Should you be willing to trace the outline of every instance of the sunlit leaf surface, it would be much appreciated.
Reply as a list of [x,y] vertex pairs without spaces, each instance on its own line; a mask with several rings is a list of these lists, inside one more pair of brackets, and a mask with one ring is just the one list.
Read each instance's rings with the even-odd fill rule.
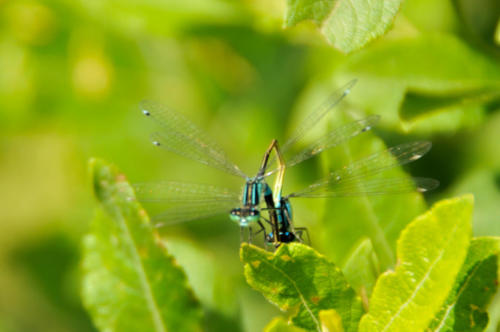
[[328,310],[324,310],[320,312],[320,319],[322,326],[322,332],[344,332],[344,330],[341,317],[340,316],[334,309],[330,309]]
[[321,323],[319,317],[319,311],[327,309],[334,309],[340,315],[346,331],[356,331],[362,309],[360,300],[353,290],[348,284],[339,268],[308,246],[297,243],[286,244],[281,245],[274,254],[263,250],[251,245],[243,244],[241,250],[241,258],[245,265],[245,275],[248,283],[254,288],[259,291],[270,301],[284,310],[296,313],[291,321],[296,325],[310,331],[321,331]]
[[488,322],[488,315],[486,312],[486,307],[489,303],[497,290],[498,253],[500,252],[500,238],[491,238],[483,237],[472,240],[469,249],[464,265],[462,267],[451,292],[446,301],[437,315],[430,324],[428,331],[483,331]]
[[274,319],[265,327],[264,332],[304,332],[305,330],[295,326],[288,322],[282,317],[278,317]]
[[464,261],[470,241],[473,201],[472,196],[468,195],[458,198],[445,200],[438,203],[429,211],[415,219],[403,232],[398,242],[397,253],[399,262],[395,270],[387,272],[379,278],[373,292],[370,303],[370,311],[362,318],[359,331],[423,331],[438,311],[452,288],[455,279]]
[[173,257],[169,255],[156,233],[151,227],[146,213],[134,199],[133,193],[123,174],[110,165],[100,160],[91,160],[92,178],[95,194],[101,206],[92,224],[90,233],[84,238],[83,251],[83,274],[82,291],[84,302],[98,328],[105,331],[196,331],[201,317],[200,306],[187,283],[186,276]]
[[385,33],[390,26],[400,6],[401,0],[389,1],[378,0],[374,1],[322,0],[288,0],[287,5],[286,20],[285,22],[286,26],[292,26],[304,20],[310,20],[320,26],[322,31],[329,43],[338,49],[346,53],[360,48],[373,39]]

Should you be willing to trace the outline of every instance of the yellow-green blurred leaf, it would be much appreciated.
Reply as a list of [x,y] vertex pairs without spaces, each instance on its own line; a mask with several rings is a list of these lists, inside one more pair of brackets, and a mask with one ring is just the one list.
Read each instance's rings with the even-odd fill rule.
[[90,233],[84,238],[83,253],[83,265],[84,275],[82,285],[82,294],[85,305],[99,329],[109,331],[198,331],[201,315],[200,306],[187,283],[185,274],[165,248],[156,232],[152,228],[146,213],[135,199],[132,189],[126,181],[125,176],[112,166],[102,161],[94,159],[90,162],[94,192],[101,206],[92,224]]
[[338,313],[333,309],[328,309],[330,310],[325,310],[321,311],[319,315],[322,327],[322,332],[344,332],[344,329],[342,323],[342,319]]
[[446,300],[465,258],[470,240],[473,199],[470,194],[459,198],[440,201],[426,213],[418,217],[406,227],[398,241],[397,252],[399,263],[394,271],[387,272],[379,278],[373,292],[370,303],[370,310],[362,319],[360,325],[360,331],[423,331],[441,308],[442,303]]
[[282,317],[276,317],[265,327],[264,332],[303,332],[306,331],[289,323]]
[[348,258],[342,270],[344,273],[348,281],[361,297],[366,309],[368,308],[368,298],[370,297],[371,293],[379,274],[381,273],[379,263],[371,241],[367,238],[362,240],[352,253]]

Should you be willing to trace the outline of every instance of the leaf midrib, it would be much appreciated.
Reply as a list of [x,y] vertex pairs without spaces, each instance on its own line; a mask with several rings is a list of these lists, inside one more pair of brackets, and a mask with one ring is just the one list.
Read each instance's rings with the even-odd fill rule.
[[299,295],[301,301],[313,320],[316,326],[318,332],[321,332],[322,330],[319,322],[313,313],[298,286],[292,278],[284,271],[269,262],[264,258],[262,262],[278,272],[284,276],[292,285]]
[[447,319],[451,311],[454,307],[458,301],[461,295],[466,288],[470,281],[475,275],[477,271],[479,268],[480,264],[477,264],[472,270],[472,272],[468,275],[466,280],[460,289],[454,301],[450,304],[449,304],[447,309],[441,320],[440,324],[438,325],[434,331],[440,331]]
[[119,221],[120,228],[122,228],[122,232],[124,232],[126,241],[128,246],[132,248],[131,253],[133,257],[135,263],[140,282],[145,294],[146,301],[150,310],[155,328],[156,331],[161,332],[167,332],[164,321],[161,316],[160,311],[152,290],[148,279],[146,273],[144,266],[138,252],[138,248],[136,243],[125,221],[126,219],[123,215],[120,209],[118,209]]
[[[434,260],[427,272],[419,283],[416,287],[412,294],[404,304],[400,306],[399,310],[396,313],[382,330],[382,331],[386,331],[390,327],[394,321],[415,297],[425,281],[427,280],[430,274],[433,270],[435,266],[442,258],[446,249],[448,249],[449,245],[455,234],[458,228],[458,223],[456,223],[446,243],[446,244],[440,252],[439,256]],[[435,217],[432,218],[435,220]]]

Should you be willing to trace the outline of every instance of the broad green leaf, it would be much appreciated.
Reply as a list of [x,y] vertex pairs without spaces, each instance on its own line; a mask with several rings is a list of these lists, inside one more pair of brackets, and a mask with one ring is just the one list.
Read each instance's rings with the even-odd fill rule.
[[328,42],[338,49],[346,53],[351,52],[362,47],[370,41],[385,33],[392,23],[397,12],[400,6],[401,0],[389,1],[377,0],[373,1],[321,0],[288,0],[285,22],[285,26],[289,27],[306,20],[310,20],[320,27]]
[[423,331],[441,307],[442,303],[446,300],[465,258],[470,240],[473,199],[471,194],[457,198],[440,201],[426,213],[418,217],[406,227],[398,241],[397,252],[399,262],[395,270],[384,273],[378,280],[373,292],[370,303],[370,310],[362,319],[360,325],[360,331]]
[[329,309],[335,309],[342,318],[346,331],[356,331],[362,309],[360,301],[355,292],[348,284],[339,268],[308,246],[297,243],[280,245],[274,254],[263,250],[251,245],[243,244],[241,250],[241,259],[244,264],[245,276],[248,283],[254,288],[259,291],[270,301],[282,309],[296,314],[291,319],[296,326],[313,331],[321,331],[321,324],[319,318],[319,311]]
[[497,290],[498,255],[500,251],[500,238],[477,238],[472,240],[469,249],[465,262],[458,275],[452,290],[437,316],[433,319],[427,331],[483,331],[488,322],[488,315],[486,312],[486,307],[494,296]]
[[187,283],[186,276],[173,257],[168,254],[158,235],[151,226],[147,214],[135,199],[133,192],[124,175],[110,165],[100,160],[92,160],[90,164],[94,191],[101,207],[92,223],[90,232],[83,240],[83,271],[82,292],[84,303],[98,328],[107,331],[194,331],[199,330],[199,323],[201,316],[200,306]]
[[322,310],[319,315],[322,327],[322,332],[344,332],[344,329],[342,323],[342,319],[338,313],[333,309],[328,309],[330,310]]
[[[465,126],[470,126],[470,121],[477,117],[474,110],[475,105],[481,106],[493,99],[498,99],[498,89],[500,85],[500,68],[499,63],[472,48],[460,39],[448,34],[423,34],[410,38],[385,40],[355,54],[346,59],[340,70],[345,79],[356,77],[360,80],[348,100],[358,107],[383,116],[382,121],[389,124],[400,126],[403,119],[403,125],[408,129],[414,128],[422,130],[429,128],[435,131],[451,130]],[[451,113],[445,120],[437,115]]]
[[282,317],[276,317],[268,324],[264,330],[264,332],[303,332],[306,331],[302,329],[293,325],[288,322]]
[[342,270],[349,283],[361,297],[366,310],[368,307],[368,300],[379,274],[381,273],[379,263],[371,242],[370,239],[363,239],[346,261]]

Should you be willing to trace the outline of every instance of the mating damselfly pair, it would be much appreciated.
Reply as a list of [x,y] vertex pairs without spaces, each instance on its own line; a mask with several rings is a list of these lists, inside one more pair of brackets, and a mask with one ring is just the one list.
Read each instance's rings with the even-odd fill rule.
[[[144,202],[167,203],[171,206],[152,218],[157,227],[226,214],[241,226],[241,235],[246,228],[251,242],[252,234],[262,233],[266,243],[277,246],[281,243],[296,241],[303,241],[308,230],[294,226],[292,210],[290,199],[301,197],[314,197],[321,198],[366,195],[397,194],[415,191],[425,192],[438,186],[438,181],[428,178],[413,178],[405,176],[393,177],[376,177],[382,172],[414,161],[420,158],[430,150],[431,142],[421,141],[402,144],[367,156],[333,171],[301,190],[284,195],[283,188],[285,170],[317,155],[321,152],[339,145],[371,129],[379,120],[379,116],[373,115],[343,125],[330,131],[304,148],[298,149],[299,153],[291,154],[302,142],[305,135],[314,127],[348,94],[355,83],[353,80],[329,96],[327,100],[304,119],[285,143],[281,147],[277,140],[273,140],[265,153],[260,166],[255,176],[251,177],[242,172],[238,166],[231,162],[221,147],[193,123],[180,114],[153,102],[145,101],[140,104],[143,114],[155,120],[160,125],[161,130],[152,134],[151,139],[154,145],[206,165],[244,179],[243,192],[220,188],[210,185],[170,182],[145,183],[134,185],[139,199]],[[268,186],[267,179],[276,173],[274,188]]]

